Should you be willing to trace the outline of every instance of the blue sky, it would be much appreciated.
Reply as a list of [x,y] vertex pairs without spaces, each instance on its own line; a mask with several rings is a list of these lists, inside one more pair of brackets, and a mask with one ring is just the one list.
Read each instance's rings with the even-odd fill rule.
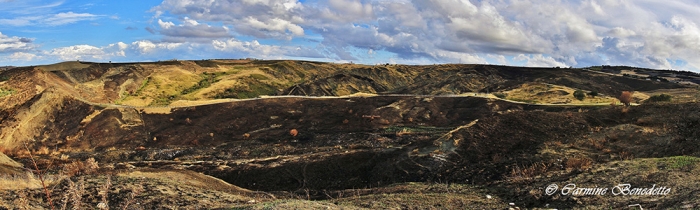
[[656,0],[383,0],[248,0],[222,1],[196,0],[132,1],[0,0],[0,65],[33,65],[75,60],[124,62],[181,59],[234,58],[295,59],[373,64],[380,63],[422,64],[445,63],[482,63],[523,66],[560,66],[625,65],[663,69],[676,69],[696,71],[700,68],[700,4],[693,0],[660,1]]

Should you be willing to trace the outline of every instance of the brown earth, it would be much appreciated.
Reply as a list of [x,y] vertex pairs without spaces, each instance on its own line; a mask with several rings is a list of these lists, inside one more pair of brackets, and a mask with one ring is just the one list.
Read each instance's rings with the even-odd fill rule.
[[[480,65],[374,66],[295,61],[204,60],[143,63],[89,63],[69,62],[39,67],[20,67],[1,72],[0,88],[14,91],[0,99],[0,184],[27,180],[27,189],[6,188],[0,194],[0,205],[9,208],[45,208],[49,205],[36,175],[26,172],[34,167],[30,153],[46,175],[55,207],[63,205],[95,208],[107,204],[113,208],[235,208],[256,209],[317,208],[350,209],[402,208],[406,209],[509,208],[511,202],[522,208],[623,208],[640,203],[644,208],[697,207],[696,166],[700,163],[697,126],[700,121],[700,105],[695,101],[698,89],[694,86],[617,76],[576,69],[530,68]],[[552,183],[613,187],[624,182],[641,187],[666,186],[674,190],[666,196],[596,196],[548,195],[543,190]],[[601,105],[597,99],[575,100],[572,95],[573,90],[599,91],[601,100],[610,100],[624,90],[642,91],[646,94],[670,94],[676,98],[670,102],[658,102],[629,107]],[[507,91],[527,103],[517,103],[476,94]],[[100,166],[98,171],[89,170],[89,158],[94,158]],[[299,96],[345,96],[341,97],[285,97],[289,94]]]

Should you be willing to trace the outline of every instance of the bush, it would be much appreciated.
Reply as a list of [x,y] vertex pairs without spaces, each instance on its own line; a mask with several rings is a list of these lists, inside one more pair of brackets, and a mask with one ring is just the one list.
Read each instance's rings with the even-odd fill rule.
[[573,94],[573,96],[577,99],[582,101],[586,96],[585,92],[581,90],[576,90]]
[[667,94],[659,94],[661,95],[656,95],[652,96],[648,99],[646,100],[649,102],[657,102],[670,101],[672,100],[672,96]]
[[494,93],[493,95],[499,98],[504,99],[508,96],[507,95],[506,93],[502,93],[498,92],[500,93]]
[[588,93],[589,96],[594,97],[598,96],[600,94],[596,91],[592,91]]
[[627,106],[629,106],[632,100],[632,95],[633,93],[629,91],[623,91],[619,97],[617,98],[621,101],[620,102]]

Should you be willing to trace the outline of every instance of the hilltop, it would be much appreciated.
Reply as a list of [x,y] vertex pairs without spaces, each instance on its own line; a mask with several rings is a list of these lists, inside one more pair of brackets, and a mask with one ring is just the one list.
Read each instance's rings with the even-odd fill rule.
[[[651,208],[686,206],[699,207],[694,179],[677,179],[672,177],[694,177],[699,163],[696,127],[700,121],[698,73],[663,71],[630,67],[536,68],[465,64],[421,65],[364,65],[285,60],[223,60],[211,60],[116,63],[67,62],[41,66],[18,67],[0,72],[0,170],[3,176],[0,206],[12,207],[21,192],[32,198],[43,198],[41,186],[25,169],[34,167],[29,154],[48,172],[53,198],[61,198],[79,183],[85,183],[84,206],[92,208],[105,201],[98,194],[109,176],[113,186],[104,190],[110,205],[122,205],[132,199],[144,208],[163,207],[166,203],[184,207],[226,208],[445,208],[505,208],[510,203],[529,208],[554,208],[617,207],[638,204]],[[641,187],[664,185],[673,188],[671,197],[580,196],[546,195],[544,189],[550,184],[613,185],[628,182]],[[617,98],[624,91],[634,91],[631,107],[622,106]],[[29,199],[30,207],[48,207],[47,202]],[[195,180],[182,186],[177,180]]]

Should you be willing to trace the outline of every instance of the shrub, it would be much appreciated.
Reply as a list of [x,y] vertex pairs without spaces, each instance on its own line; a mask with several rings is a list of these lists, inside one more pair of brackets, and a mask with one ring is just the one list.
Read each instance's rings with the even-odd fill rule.
[[573,94],[573,96],[577,99],[582,101],[586,96],[585,92],[581,90],[576,90]]
[[620,102],[627,106],[629,106],[632,100],[632,95],[633,93],[629,91],[623,91],[619,97],[617,98],[621,101]]
[[588,93],[589,96],[594,97],[598,96],[600,94],[596,91],[592,91]]
[[648,99],[646,100],[649,102],[655,102],[670,101],[672,100],[672,96],[667,94],[659,94],[661,95],[656,95],[652,96]]
[[99,168],[98,162],[93,158],[90,158],[85,161],[77,161],[63,165],[61,172],[65,175],[69,177],[71,177],[86,174],[92,174],[96,173]]
[[61,170],[62,174],[63,174],[69,177],[74,177],[72,176],[80,175],[84,169],[85,166],[84,166],[83,162],[79,161],[78,161],[63,165],[62,172]]
[[508,96],[507,95],[506,93],[502,93],[498,92],[500,93],[494,93],[494,97],[495,96],[499,98],[504,99]]

